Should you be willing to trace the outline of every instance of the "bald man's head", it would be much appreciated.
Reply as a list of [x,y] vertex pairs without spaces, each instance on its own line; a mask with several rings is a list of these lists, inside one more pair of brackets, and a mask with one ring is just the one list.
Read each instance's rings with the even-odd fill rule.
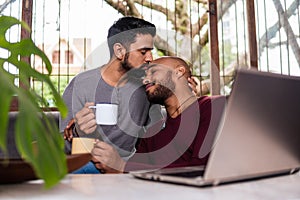
[[188,63],[182,59],[178,57],[172,56],[165,56],[154,60],[151,63],[149,67],[151,67],[151,65],[155,65],[158,64],[163,65],[167,67],[169,67],[173,69],[180,68],[178,67],[183,67],[184,69],[183,75],[187,78],[191,77],[191,72],[190,67]]

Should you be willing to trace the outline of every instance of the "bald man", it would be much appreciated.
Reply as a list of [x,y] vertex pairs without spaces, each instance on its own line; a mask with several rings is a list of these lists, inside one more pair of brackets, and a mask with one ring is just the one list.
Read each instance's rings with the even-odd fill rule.
[[167,113],[167,117],[165,123],[158,123],[148,130],[138,145],[137,152],[126,162],[122,159],[114,148],[110,145],[101,141],[97,141],[92,153],[95,166],[103,171],[121,173],[135,170],[164,168],[201,165],[206,164],[210,150],[210,146],[205,149],[201,148],[210,127],[212,105],[213,97],[204,96],[197,98],[188,85],[188,80],[191,76],[190,68],[184,60],[178,57],[163,57],[153,61],[146,70],[146,75],[143,81],[149,102],[160,104],[164,106]]

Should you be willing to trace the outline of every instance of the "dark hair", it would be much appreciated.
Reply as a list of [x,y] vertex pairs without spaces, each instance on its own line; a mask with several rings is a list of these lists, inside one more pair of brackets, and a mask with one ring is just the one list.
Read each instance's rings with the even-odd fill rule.
[[121,18],[114,23],[110,28],[108,32],[107,40],[111,58],[113,54],[113,45],[116,43],[120,43],[126,48],[128,48],[130,44],[135,43],[137,34],[149,34],[154,37],[156,34],[156,29],[155,25],[149,22],[142,19],[130,16],[126,16]]

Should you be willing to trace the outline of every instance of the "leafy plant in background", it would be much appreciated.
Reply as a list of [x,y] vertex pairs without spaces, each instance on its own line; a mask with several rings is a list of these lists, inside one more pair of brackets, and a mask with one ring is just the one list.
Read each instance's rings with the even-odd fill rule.
[[[58,92],[55,88],[49,77],[51,73],[52,69],[51,63],[47,57],[34,43],[30,38],[13,43],[7,41],[5,36],[7,31],[13,26],[20,25],[30,31],[28,26],[15,18],[6,16],[0,16],[0,50],[7,51],[7,55],[4,59],[0,54],[0,97],[1,101],[0,108],[0,149],[5,152],[7,148],[7,139],[8,115],[13,96],[17,96],[19,106],[18,117],[15,126],[15,138],[17,147],[24,160],[32,164],[34,170],[37,176],[44,180],[46,189],[56,184],[66,175],[67,171],[66,156],[63,151],[64,147],[64,142],[62,137],[59,133],[57,126],[54,122],[47,118],[40,105],[47,107],[47,103],[45,99],[34,91],[30,89],[30,78],[41,81],[48,85],[58,108],[63,118],[67,113],[67,108]],[[49,74],[43,74],[33,69],[29,63],[22,61],[21,57],[27,57],[34,55],[39,56],[43,61]],[[15,66],[21,72],[18,76],[11,73],[4,67],[9,64]],[[19,87],[14,84],[18,78],[25,87]]]

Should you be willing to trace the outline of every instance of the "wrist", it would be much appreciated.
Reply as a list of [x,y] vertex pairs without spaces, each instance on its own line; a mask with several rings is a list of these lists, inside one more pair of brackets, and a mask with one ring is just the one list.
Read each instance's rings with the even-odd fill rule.
[[124,171],[126,163],[123,159],[121,159],[121,163],[120,163],[118,171],[121,173],[124,173]]

